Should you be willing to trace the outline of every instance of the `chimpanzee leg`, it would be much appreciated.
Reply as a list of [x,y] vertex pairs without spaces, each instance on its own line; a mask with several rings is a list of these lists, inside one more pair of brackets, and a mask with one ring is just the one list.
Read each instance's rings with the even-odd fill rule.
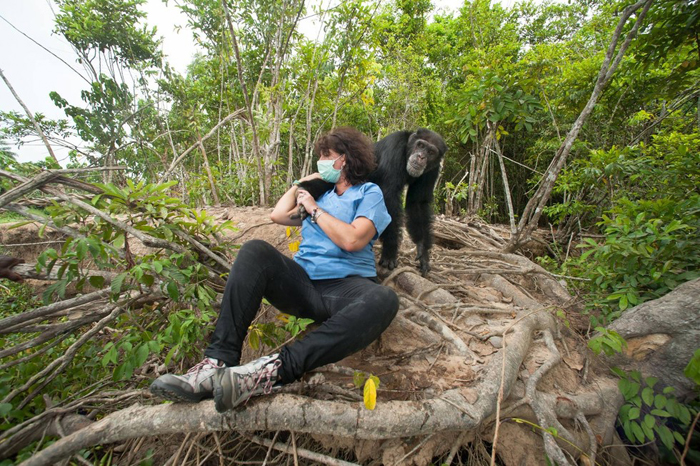
[[398,250],[401,242],[401,227],[403,224],[403,213],[401,205],[401,192],[392,193],[388,190],[383,190],[385,203],[387,207],[387,210],[392,219],[391,223],[387,227],[381,236],[382,246],[382,252],[379,265],[389,269],[394,269],[397,265]]
[[406,199],[407,228],[411,238],[417,246],[417,260],[419,261],[421,274],[424,276],[430,271],[429,258],[429,253],[432,246],[432,233],[433,213],[432,209],[433,197],[433,192],[438,173],[438,169],[424,174],[409,186]]

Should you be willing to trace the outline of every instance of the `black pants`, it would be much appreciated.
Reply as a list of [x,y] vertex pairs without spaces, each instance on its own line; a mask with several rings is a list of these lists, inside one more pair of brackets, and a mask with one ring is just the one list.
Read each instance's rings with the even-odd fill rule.
[[243,343],[249,327],[260,307],[263,297],[279,310],[298,317],[309,318],[321,325],[298,340],[282,348],[280,358],[282,362],[280,378],[282,383],[289,383],[298,379],[306,372],[320,366],[338,361],[368,346],[388,327],[398,310],[398,299],[394,291],[378,284],[372,279],[360,277],[349,277],[341,279],[311,280],[303,268],[264,241],[252,240],[242,246],[231,270],[225,290],[221,309],[211,343],[205,352],[206,356],[218,359],[230,366],[239,365]]

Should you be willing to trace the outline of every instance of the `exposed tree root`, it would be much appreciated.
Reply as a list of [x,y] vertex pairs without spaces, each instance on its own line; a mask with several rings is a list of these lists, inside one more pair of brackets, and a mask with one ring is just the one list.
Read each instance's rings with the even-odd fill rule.
[[[116,442],[136,437],[184,432],[209,432],[232,429],[241,431],[260,430],[290,430],[298,432],[321,434],[331,432],[338,436],[360,439],[385,439],[423,435],[446,431],[478,429],[483,421],[494,412],[500,381],[501,354],[497,354],[489,363],[491,370],[485,370],[483,379],[472,390],[479,395],[475,403],[469,403],[461,388],[446,391],[438,398],[415,402],[390,401],[379,404],[374,411],[368,411],[361,404],[317,400],[285,394],[255,400],[242,409],[221,415],[215,411],[210,401],[192,405],[177,404],[153,406],[134,406],[112,414],[90,426],[64,438],[38,453],[24,464],[31,465],[50,464],[91,445]],[[508,393],[518,375],[518,369],[529,349],[533,332],[552,326],[551,318],[547,312],[534,312],[522,319],[514,328],[509,338],[509,349],[504,374],[504,384]]]
[[[563,391],[551,383],[565,371],[572,377],[572,369],[560,363],[561,358],[554,342],[557,327],[551,309],[571,299],[565,289],[549,274],[523,257],[485,250],[505,243],[491,228],[447,221],[449,227],[435,229],[450,232],[477,250],[452,251],[435,247],[435,267],[428,280],[420,276],[404,250],[399,267],[384,277],[384,283],[394,287],[401,298],[402,311],[382,337],[366,350],[334,365],[319,368],[309,381],[287,387],[280,394],[257,398],[232,413],[217,414],[211,401],[194,404],[133,405],[134,395],[115,403],[115,397],[105,397],[103,405],[88,416],[76,418],[80,400],[44,413],[0,435],[0,458],[7,458],[30,441],[44,436],[43,426],[53,426],[45,433],[62,437],[23,464],[53,464],[91,446],[122,442],[133,445],[143,437],[188,434],[187,441],[164,454],[171,464],[187,462],[200,451],[220,459],[234,460],[217,436],[205,437],[208,433],[230,431],[292,432],[289,445],[262,436],[249,438],[268,447],[268,455],[276,448],[291,457],[329,464],[344,464],[331,455],[309,456],[301,446],[309,436],[332,438],[328,443],[335,452],[339,445],[353,452],[359,463],[375,457],[388,464],[428,464],[438,457],[453,460],[464,445],[481,437],[490,437],[501,420],[523,419],[541,426],[547,455],[564,465],[582,452],[591,460],[598,456],[596,437],[612,440],[610,412],[616,412],[620,402],[616,385],[591,374],[597,385],[571,385]],[[128,300],[133,310],[141,307],[126,295],[117,305],[107,303],[107,289],[0,320],[0,333],[42,332],[39,336],[2,351],[0,357],[10,357],[1,367],[10,367],[57,344],[65,333],[83,331],[68,350],[4,398],[4,402],[30,390],[22,404],[41,393],[41,389],[72,361],[80,344],[104,329],[119,313]],[[378,405],[373,412],[363,407],[361,392],[350,383],[356,370],[381,377]],[[226,258],[209,255],[210,250],[199,240],[181,237],[204,260],[223,268]],[[508,438],[494,439],[496,451],[512,449]],[[245,218],[255,227],[265,225],[266,213],[260,209],[261,220]],[[31,347],[35,350],[26,356],[17,353]],[[99,414],[112,412],[96,422],[90,422]],[[527,361],[530,376],[520,374]],[[499,398],[502,414],[495,415]],[[142,403],[151,397],[137,394]],[[150,361],[149,366],[157,367],[161,361]],[[153,377],[146,370],[139,377]],[[533,363],[533,350],[539,355]],[[58,320],[69,315],[68,322]]]

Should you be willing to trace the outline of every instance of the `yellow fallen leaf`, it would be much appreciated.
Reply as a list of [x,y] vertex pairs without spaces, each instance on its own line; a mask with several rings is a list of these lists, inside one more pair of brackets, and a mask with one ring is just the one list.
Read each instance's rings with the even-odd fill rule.
[[370,377],[366,382],[364,388],[364,403],[367,409],[374,410],[376,403],[376,396],[377,396],[375,383]]

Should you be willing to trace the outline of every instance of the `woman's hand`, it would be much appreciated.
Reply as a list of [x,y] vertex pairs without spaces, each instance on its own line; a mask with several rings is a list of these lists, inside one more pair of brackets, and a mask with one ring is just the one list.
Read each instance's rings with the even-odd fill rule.
[[318,206],[316,202],[309,192],[303,189],[298,189],[297,194],[297,205],[303,205],[309,215],[311,215]]

